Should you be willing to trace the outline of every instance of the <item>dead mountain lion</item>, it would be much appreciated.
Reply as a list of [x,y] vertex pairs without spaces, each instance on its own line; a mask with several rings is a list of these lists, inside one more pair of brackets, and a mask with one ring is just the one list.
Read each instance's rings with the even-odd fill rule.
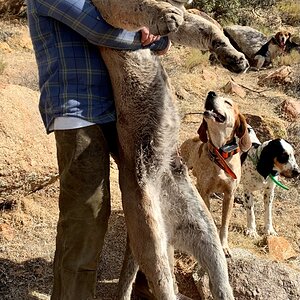
[[[226,261],[213,219],[187,174],[187,171],[177,154],[179,119],[168,77],[158,57],[146,49],[132,52],[101,48],[101,53],[109,71],[113,87],[117,114],[117,125],[119,140],[120,161],[119,166],[119,180],[122,193],[122,199],[129,240],[119,284],[118,299],[130,299],[131,289],[138,267],[145,273],[152,291],[158,300],[176,300],[172,264],[168,255],[173,246],[194,256],[207,270],[210,277],[211,291],[214,299],[234,299],[229,282]],[[209,50],[215,53],[223,66],[235,72],[244,72],[248,67],[248,63],[243,54],[236,51],[218,27],[201,17],[187,13],[182,6],[186,1],[169,1],[181,9],[163,1],[111,0],[93,0],[95,4],[108,23],[116,27],[137,31],[144,26],[148,27],[153,34],[168,34],[174,42],[204,50]]]

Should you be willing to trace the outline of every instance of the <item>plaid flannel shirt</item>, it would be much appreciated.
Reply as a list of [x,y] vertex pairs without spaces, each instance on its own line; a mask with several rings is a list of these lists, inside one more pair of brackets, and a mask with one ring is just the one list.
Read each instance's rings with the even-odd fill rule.
[[[78,117],[93,123],[104,123],[116,120],[112,89],[107,69],[101,57],[97,46],[104,46],[121,50],[135,50],[143,48],[140,41],[141,37],[140,32],[131,32],[114,28],[105,22],[90,0],[27,0],[29,30],[34,47],[39,74],[40,101],[39,108],[47,133],[51,132],[49,128],[54,118],[64,116]],[[165,37],[147,47],[153,50],[162,50],[166,48],[168,41]]]

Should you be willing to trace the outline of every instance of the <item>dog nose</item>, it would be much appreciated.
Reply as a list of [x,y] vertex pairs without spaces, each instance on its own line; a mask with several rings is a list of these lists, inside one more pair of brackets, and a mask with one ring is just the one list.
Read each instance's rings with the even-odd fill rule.
[[209,91],[205,103],[205,109],[208,110],[213,110],[215,99],[217,98],[217,94],[213,91]]
[[209,91],[207,96],[207,100],[210,99],[212,100],[213,99],[217,97],[217,94],[213,91]]

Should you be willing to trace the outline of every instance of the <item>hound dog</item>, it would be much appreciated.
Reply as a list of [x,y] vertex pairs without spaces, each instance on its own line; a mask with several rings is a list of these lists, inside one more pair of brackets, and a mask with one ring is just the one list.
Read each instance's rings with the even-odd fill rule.
[[[211,291],[214,299],[233,300],[233,294],[229,283],[226,259],[217,233],[217,229],[208,210],[188,176],[188,172],[178,156],[179,117],[175,105],[173,92],[167,75],[158,57],[148,49],[136,51],[119,51],[107,48],[100,48],[101,54],[107,66],[111,79],[117,116],[117,127],[119,142],[119,181],[122,194],[122,201],[129,241],[120,277],[118,299],[130,299],[133,282],[139,267],[145,273],[151,289],[157,300],[175,300],[176,296],[171,255],[173,246],[180,250],[191,253],[209,273]],[[158,35],[168,34],[171,40],[181,44],[215,52],[224,66],[237,73],[245,71],[249,65],[244,55],[236,50],[216,25],[199,16],[187,13],[182,5],[188,0],[169,1],[171,2],[148,0],[92,0],[107,22],[116,27],[137,31],[142,27],[148,27],[151,33]]]
[[287,31],[279,31],[266,43],[258,50],[254,56],[253,63],[252,62],[253,68],[251,69],[259,70],[264,67],[268,67],[272,63],[274,59],[284,53],[286,48],[286,45],[291,36],[291,33]]
[[258,237],[255,221],[253,191],[262,191],[264,199],[265,217],[265,226],[264,230],[266,235],[277,235],[277,234],[273,227],[272,216],[272,206],[276,184],[272,179],[272,175],[278,183],[278,176],[283,176],[287,178],[292,178],[296,177],[300,174],[300,170],[294,156],[294,151],[292,145],[283,139],[275,139],[260,143],[253,129],[249,125],[249,129],[252,142],[252,146],[249,151],[241,155],[242,167],[242,177],[241,184],[243,185],[245,206],[247,211],[247,229],[246,234],[252,237]]
[[200,194],[204,200],[208,208],[210,208],[210,197],[214,192],[224,193],[222,212],[222,221],[220,233],[221,244],[226,255],[230,257],[230,252],[228,244],[228,228],[234,200],[234,195],[241,178],[241,166],[240,157],[237,153],[240,151],[246,151],[250,148],[251,144],[250,138],[247,129],[247,125],[244,116],[240,114],[237,105],[230,99],[218,96],[215,92],[209,92],[205,102],[205,110],[202,123],[198,131],[199,137],[186,140],[181,147],[181,154],[189,169],[192,169],[193,174],[197,180],[196,186]]

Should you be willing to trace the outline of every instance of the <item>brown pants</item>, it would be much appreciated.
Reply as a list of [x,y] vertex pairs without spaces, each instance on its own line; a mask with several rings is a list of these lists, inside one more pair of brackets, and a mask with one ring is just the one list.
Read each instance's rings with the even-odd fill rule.
[[56,248],[54,263],[54,284],[51,300],[82,300],[91,299],[95,296],[96,273],[100,254],[103,246],[104,236],[106,232],[111,208],[110,203],[109,173],[110,169],[109,158],[110,153],[117,155],[117,134],[114,122],[102,125],[94,125],[78,129],[55,131],[57,150],[57,156],[60,176],[59,217],[57,229]]

